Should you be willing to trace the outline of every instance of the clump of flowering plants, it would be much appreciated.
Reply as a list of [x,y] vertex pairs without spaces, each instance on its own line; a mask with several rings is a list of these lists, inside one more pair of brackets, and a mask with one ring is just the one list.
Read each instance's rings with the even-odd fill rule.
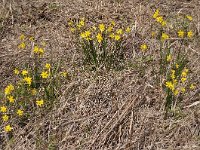
[[[189,43],[195,39],[194,29],[192,27],[193,23],[192,22],[193,18],[189,15],[181,15],[175,16],[163,17],[158,9],[157,9],[152,16],[155,23],[153,25],[154,31],[152,32],[152,36],[159,41],[160,45],[160,56],[159,60],[160,68],[160,80],[163,85],[164,90],[166,93],[166,98],[165,107],[167,112],[176,106],[180,97],[185,94],[188,90],[193,90],[196,86],[190,81],[189,74],[190,70],[188,67],[188,58],[187,51]],[[164,80],[164,85],[163,83]]]
[[68,23],[70,31],[76,36],[78,49],[80,49],[83,55],[84,63],[85,64],[92,66],[95,70],[98,68],[104,68],[109,69],[114,68],[118,69],[122,67],[123,67],[124,58],[125,52],[125,47],[123,44],[125,43],[127,35],[129,34],[131,30],[130,27],[121,27],[119,26],[113,21],[107,24],[102,23],[90,25],[86,25],[84,19],[82,19],[77,23],[70,20]]
[[26,36],[21,34],[20,39],[20,43],[18,48],[21,49],[31,48],[32,58],[33,58],[33,62],[25,64],[21,67],[16,67],[13,71],[16,80],[15,83],[11,83],[7,85],[4,89],[1,99],[0,104],[0,116],[2,121],[0,124],[3,128],[1,133],[5,132],[10,133],[11,136],[12,131],[16,127],[22,127],[26,125],[31,116],[33,116],[37,110],[49,110],[53,105],[55,101],[60,94],[61,81],[68,77],[67,72],[61,70],[60,64],[55,65],[50,61],[44,61],[43,56],[45,53],[45,45],[43,41],[40,45],[36,43],[32,36],[28,41]]

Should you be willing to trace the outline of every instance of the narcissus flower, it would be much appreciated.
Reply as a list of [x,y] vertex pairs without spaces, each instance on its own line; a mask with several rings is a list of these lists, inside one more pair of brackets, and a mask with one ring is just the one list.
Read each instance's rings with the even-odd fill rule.
[[79,22],[77,26],[79,29],[83,27],[84,27],[85,23],[85,19],[83,17]]
[[73,34],[76,30],[75,28],[70,28],[70,30]]
[[114,33],[112,33],[108,36],[112,39],[116,38],[115,37]]
[[181,89],[182,94],[183,93],[187,90],[183,87]]
[[20,49],[25,49],[26,45],[25,42],[23,42],[19,44],[18,47]]
[[13,96],[7,96],[8,99],[10,103],[14,103],[15,100]]
[[7,107],[5,106],[1,106],[0,108],[0,112],[4,113],[7,112]]
[[3,115],[2,118],[4,122],[8,121],[9,117],[8,115]]
[[158,23],[162,23],[164,20],[162,16],[160,16],[156,18],[156,20]]
[[179,92],[177,89],[173,91],[173,93],[176,97],[179,93]]
[[123,34],[123,30],[122,29],[118,29],[116,32],[117,34],[122,35]]
[[39,47],[38,46],[34,46],[33,51],[33,52],[37,54],[39,51]]
[[4,93],[5,91],[5,95],[10,95],[13,90],[14,90],[14,86],[11,84],[10,84],[5,88]]
[[127,33],[130,33],[131,30],[130,27],[127,27],[126,30]]
[[183,30],[179,30],[178,33],[178,37],[183,38],[184,36],[184,31]]
[[36,103],[36,105],[40,107],[44,104],[44,100],[42,98],[41,100],[37,100]]
[[80,37],[87,40],[91,40],[90,36],[91,34],[92,33],[88,30],[89,31],[82,32],[80,35]]
[[45,79],[49,77],[49,73],[47,71],[43,71],[41,74],[41,76],[44,80]]
[[140,48],[143,52],[147,50],[147,48],[148,48],[146,44],[142,44],[140,47]]
[[25,35],[23,34],[21,34],[19,38],[21,39],[19,40],[24,40],[25,39]]
[[193,32],[191,30],[187,32],[187,36],[188,38],[192,38],[193,36]]
[[108,32],[112,32],[113,28],[113,26],[109,26],[107,30]]
[[172,59],[172,55],[170,54],[168,55],[167,56],[167,62],[170,62]]
[[20,73],[18,69],[15,68],[14,70],[14,74],[18,75]]
[[103,24],[99,24],[99,30],[102,32],[106,31],[105,30],[105,25]]
[[62,72],[59,74],[63,77],[67,77],[68,73],[66,72]]
[[30,77],[25,77],[23,80],[24,82],[30,86],[32,82],[32,78]]
[[34,41],[34,37],[31,36],[29,39],[32,43]]
[[181,80],[183,84],[187,79],[186,77],[182,77]]
[[4,131],[6,132],[10,132],[13,128],[9,125],[7,125],[6,127],[5,125]]
[[167,33],[162,33],[161,40],[163,41],[169,39],[169,35],[165,34]]
[[172,69],[171,72],[171,78],[174,80],[176,78],[175,74],[175,70]]
[[23,110],[19,109],[17,111],[17,115],[20,116],[22,116],[24,112]]
[[117,41],[121,39],[120,35],[115,35],[114,39]]
[[25,76],[29,73],[28,72],[27,70],[22,70],[22,75]]
[[195,89],[195,85],[193,84],[191,84],[190,86],[190,90],[191,88],[192,90]]
[[173,92],[175,88],[173,83],[171,81],[167,81],[165,84],[167,88],[171,89]]
[[188,15],[186,15],[186,18],[190,21],[194,20],[193,19],[192,16]]
[[176,68],[178,69],[179,68],[179,64],[176,64]]
[[45,66],[46,69],[50,69],[51,67],[52,66],[48,63],[46,63]]
[[33,51],[35,54],[43,55],[44,53],[44,49],[42,48],[37,47],[39,46],[34,46]]
[[103,39],[102,35],[100,34],[102,33],[98,33],[96,37],[99,44],[100,43],[101,43]]
[[113,21],[111,21],[111,25],[114,26],[117,24]]
[[159,9],[156,9],[155,13],[153,14],[153,18],[156,19],[159,15]]

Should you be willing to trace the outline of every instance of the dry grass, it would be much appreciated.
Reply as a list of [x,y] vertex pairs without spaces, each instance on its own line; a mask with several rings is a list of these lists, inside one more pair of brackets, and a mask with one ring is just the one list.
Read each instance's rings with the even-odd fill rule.
[[[30,51],[17,49],[18,38],[21,33],[28,35],[34,35],[38,41],[42,40],[47,42],[47,52],[44,59],[48,59],[53,55],[53,62],[63,59],[63,65],[69,72],[71,76],[71,82],[62,86],[62,94],[51,112],[43,114],[38,113],[36,117],[30,119],[30,122],[23,128],[15,129],[13,139],[9,141],[4,139],[4,137],[0,137],[0,149],[22,150],[43,149],[55,150],[60,149],[122,149],[145,149],[152,150],[156,149],[191,150],[200,149],[200,103],[199,87],[200,75],[200,59],[199,38],[188,47],[188,53],[192,70],[193,80],[197,85],[196,91],[192,92],[185,96],[180,105],[181,110],[168,118],[164,118],[164,95],[160,93],[163,91],[155,82],[156,76],[151,74],[154,67],[157,62],[152,62],[153,66],[147,63],[141,64],[140,68],[136,68],[131,66],[122,71],[109,71],[111,72],[100,71],[95,73],[85,70],[80,64],[80,56],[75,47],[70,40],[72,35],[67,30],[67,18],[78,18],[84,16],[90,20],[96,22],[107,21],[113,19],[119,22],[131,23],[132,22],[136,23],[130,41],[136,44],[141,42],[141,37],[147,37],[150,29],[152,11],[159,7],[166,14],[189,13],[194,17],[195,27],[199,37],[200,25],[200,2],[197,0],[156,0],[152,1],[142,0],[98,0],[70,0],[44,1],[30,1],[23,0],[14,2],[4,1],[5,5],[0,6],[0,69],[0,88],[4,88],[6,84],[14,80],[11,72],[15,66],[22,66],[26,62],[31,62],[30,55]],[[146,41],[150,44],[150,49],[148,53],[155,53],[154,48],[158,45],[153,41]],[[135,49],[133,54],[137,55],[139,50]],[[130,45],[130,49],[135,48]]]

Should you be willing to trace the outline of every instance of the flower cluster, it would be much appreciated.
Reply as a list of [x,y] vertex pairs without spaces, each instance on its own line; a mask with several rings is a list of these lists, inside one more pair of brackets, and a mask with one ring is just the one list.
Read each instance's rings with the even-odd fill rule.
[[[11,132],[17,124],[13,122],[13,118],[18,118],[17,121],[22,121],[28,117],[36,111],[35,107],[37,108],[48,108],[44,106],[48,106],[56,99],[55,87],[58,86],[58,81],[60,84],[60,80],[65,78],[69,75],[65,71],[59,72],[59,68],[55,68],[51,63],[47,63],[43,64],[40,60],[44,53],[44,49],[45,43],[41,47],[37,46],[33,46],[32,52],[34,55],[34,60],[33,64],[25,65],[27,66],[22,68],[24,69],[16,68],[12,71],[15,76],[16,80],[15,84],[9,84],[5,87],[3,100],[0,101],[0,116],[3,121],[2,123],[4,127],[4,132]],[[22,34],[20,37],[20,40],[25,41],[26,37]],[[27,48],[25,47],[19,46],[18,48]],[[30,40],[33,42],[34,37]],[[22,43],[19,45],[23,45]],[[45,109],[38,109],[43,110]]]
[[123,50],[122,42],[126,40],[126,38],[131,31],[131,27],[122,27],[118,25],[113,21],[107,24],[101,23],[94,25],[96,24],[87,24],[85,23],[85,19],[82,18],[78,23],[76,23],[71,20],[69,20],[68,25],[70,27],[69,30],[76,35],[77,39],[79,43],[78,47],[81,48],[84,55],[84,59],[87,64],[90,64],[96,68],[103,65],[104,67],[108,68],[112,67],[117,66],[116,62],[121,62],[123,57],[122,54],[123,56],[122,48]]

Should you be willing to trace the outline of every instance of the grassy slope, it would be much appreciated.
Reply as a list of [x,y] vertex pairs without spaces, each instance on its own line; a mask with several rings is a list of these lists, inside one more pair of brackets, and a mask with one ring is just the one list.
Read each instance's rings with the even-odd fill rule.
[[[164,119],[163,103],[164,96],[154,82],[155,78],[151,74],[153,68],[147,64],[142,64],[143,73],[139,72],[140,69],[128,66],[125,70],[116,72],[99,72],[96,74],[83,70],[78,57],[80,57],[73,44],[69,41],[71,36],[66,27],[66,18],[73,17],[77,18],[83,16],[97,22],[105,22],[112,18],[118,22],[133,23],[137,23],[134,33],[130,39],[130,42],[139,43],[139,37],[148,36],[150,29],[151,20],[150,18],[154,9],[159,8],[166,14],[172,15],[179,12],[190,13],[194,16],[197,30],[199,31],[199,0],[184,1],[180,0],[173,1],[169,0],[155,0],[150,2],[146,0],[142,1],[138,0],[133,1],[129,0],[121,1],[108,0],[102,1],[62,0],[55,2],[51,1],[19,2],[11,3],[11,8],[8,2],[5,7],[1,6],[2,27],[0,29],[0,35],[1,39],[0,46],[0,87],[2,88],[8,83],[14,80],[11,72],[14,67],[30,61],[30,51],[19,51],[16,47],[19,35],[23,33],[30,35],[35,35],[37,39],[41,39],[47,42],[47,51],[45,60],[49,58],[51,53],[54,53],[53,62],[63,58],[63,64],[72,76],[70,82],[62,86],[63,95],[60,96],[59,101],[52,111],[44,115],[38,114],[37,118],[32,118],[29,124],[24,128],[19,128],[14,131],[14,139],[6,144],[4,142],[2,149],[62,149],[165,149],[199,149],[200,116],[199,105],[184,109],[175,117]],[[190,65],[193,71],[194,82],[198,83],[200,80],[199,76],[200,72],[199,59],[200,50],[198,41],[194,41],[188,51],[191,61]],[[188,106],[194,102],[199,100],[199,94],[190,93],[183,98],[182,107]],[[156,44],[148,41],[151,45],[149,50],[152,54]]]

